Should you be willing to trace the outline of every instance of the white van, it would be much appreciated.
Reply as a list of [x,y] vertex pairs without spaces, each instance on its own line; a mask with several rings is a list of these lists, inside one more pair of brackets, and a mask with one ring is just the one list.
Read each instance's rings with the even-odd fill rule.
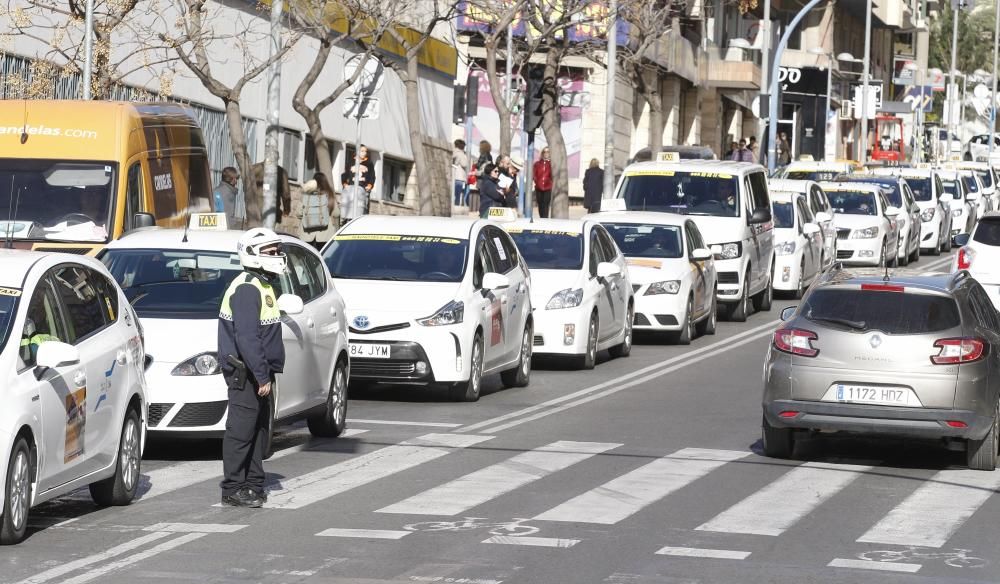
[[669,156],[661,156],[661,160],[634,164],[627,167],[618,183],[615,198],[602,203],[602,210],[617,210],[666,212],[690,216],[715,255],[718,275],[717,297],[720,313],[732,321],[743,322],[751,312],[751,299],[755,310],[765,311],[771,308],[774,258],[772,212],[765,169],[757,164],[743,162],[686,160],[682,162],[671,160]]

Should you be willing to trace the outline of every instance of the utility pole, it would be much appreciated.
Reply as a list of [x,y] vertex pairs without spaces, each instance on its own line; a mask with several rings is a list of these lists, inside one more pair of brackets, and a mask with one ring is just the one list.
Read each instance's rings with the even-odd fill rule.
[[[771,0],[765,0],[764,7],[763,21],[760,23],[759,34],[763,35],[761,47],[762,51],[761,88],[758,104],[758,128],[759,150],[763,150],[769,142],[764,142],[765,122],[764,112],[769,110],[768,102],[774,96],[769,93],[770,58],[771,44],[772,37],[770,24]],[[767,157],[765,152],[761,151],[766,155],[760,158],[766,164]]]
[[267,88],[267,110],[266,119],[267,125],[265,143],[262,219],[265,227],[273,229],[276,224],[278,180],[278,146],[280,127],[280,88],[281,66],[280,59],[274,58],[280,50],[281,40],[281,21],[283,14],[283,0],[272,0],[270,18],[270,36],[269,57],[272,61],[268,69]]
[[871,46],[871,14],[873,9],[872,0],[867,0],[865,27],[865,40],[863,62],[862,85],[861,126],[859,161],[862,165],[867,161],[868,135],[868,115],[870,68]]
[[83,100],[92,100],[92,65],[94,49],[94,33],[93,29],[94,9],[94,4],[95,0],[87,0],[85,12],[85,35],[84,39],[85,47],[85,56],[82,80],[83,84]]
[[948,133],[947,140],[946,159],[950,159],[953,143],[952,135],[955,136],[956,112],[955,101],[957,90],[955,79],[957,71],[957,46],[958,24],[964,2],[964,0],[956,0],[952,2],[953,14],[953,31],[951,55],[951,64],[949,74],[949,85],[947,93],[948,113]]
[[617,13],[618,7],[617,0],[609,0],[609,23],[607,33],[607,70],[605,142],[603,198],[611,198],[613,194],[615,174],[615,94],[617,71]]
[[992,162],[992,156],[996,139],[995,135],[997,131],[996,126],[997,93],[998,85],[997,81],[998,69],[998,53],[1000,53],[1000,4],[997,4],[995,11],[996,18],[995,22],[993,63],[991,103],[989,147],[987,162]]

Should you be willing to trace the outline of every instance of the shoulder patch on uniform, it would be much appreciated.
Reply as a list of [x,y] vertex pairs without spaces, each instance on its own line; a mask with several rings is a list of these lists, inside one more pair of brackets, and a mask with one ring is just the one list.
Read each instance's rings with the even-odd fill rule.
[[265,297],[266,306],[270,308],[274,306],[274,301],[272,297],[273,296],[267,295]]

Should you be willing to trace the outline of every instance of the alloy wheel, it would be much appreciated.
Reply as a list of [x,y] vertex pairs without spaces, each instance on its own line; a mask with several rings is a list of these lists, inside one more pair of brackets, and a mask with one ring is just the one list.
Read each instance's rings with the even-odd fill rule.
[[531,366],[532,350],[532,337],[531,330],[526,327],[523,335],[521,353],[521,373],[525,378],[529,375]]
[[331,392],[332,408],[331,407],[334,424],[338,426],[344,423],[345,411],[346,378],[343,367],[337,366],[334,381],[334,388]]
[[122,480],[125,491],[130,491],[134,488],[139,477],[140,453],[139,441],[140,442],[138,426],[134,418],[128,418],[126,422],[120,455],[120,462],[122,473]]
[[482,372],[482,352],[481,343],[477,342],[473,344],[470,377],[470,381],[473,391],[473,395],[479,395]]
[[30,474],[28,456],[24,451],[18,453],[13,464],[10,499],[11,526],[17,531],[22,528],[27,518],[29,504]]
[[623,344],[626,351],[630,351],[633,340],[633,331],[634,309],[631,305],[627,312],[625,327],[625,333],[623,341]]

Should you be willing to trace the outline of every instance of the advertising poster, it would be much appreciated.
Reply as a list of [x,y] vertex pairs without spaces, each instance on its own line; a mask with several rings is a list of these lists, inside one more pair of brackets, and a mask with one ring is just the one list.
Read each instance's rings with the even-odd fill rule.
[[85,383],[82,387],[78,387],[66,395],[65,401],[66,415],[65,446],[64,463],[69,463],[84,453],[84,433],[86,417],[86,399],[87,389]]

